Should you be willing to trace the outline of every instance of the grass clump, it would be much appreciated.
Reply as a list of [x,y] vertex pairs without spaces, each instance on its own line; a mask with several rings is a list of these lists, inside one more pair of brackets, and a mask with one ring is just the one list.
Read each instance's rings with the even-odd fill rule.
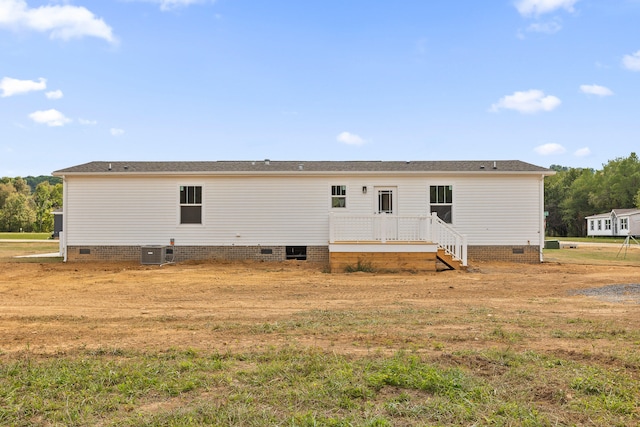
[[347,265],[344,269],[345,272],[348,273],[362,272],[373,273],[377,271],[371,262],[358,259],[356,265]]

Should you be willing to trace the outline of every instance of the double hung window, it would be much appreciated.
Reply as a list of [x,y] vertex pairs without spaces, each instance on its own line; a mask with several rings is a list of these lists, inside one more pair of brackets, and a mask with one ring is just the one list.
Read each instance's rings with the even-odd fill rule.
[[202,186],[180,186],[180,192],[179,196],[180,200],[180,224],[202,224]]
[[347,208],[346,201],[346,185],[331,185],[331,208]]
[[435,212],[440,219],[447,223],[452,223],[452,215],[453,193],[453,186],[449,185],[435,185],[430,187],[430,212],[433,213]]

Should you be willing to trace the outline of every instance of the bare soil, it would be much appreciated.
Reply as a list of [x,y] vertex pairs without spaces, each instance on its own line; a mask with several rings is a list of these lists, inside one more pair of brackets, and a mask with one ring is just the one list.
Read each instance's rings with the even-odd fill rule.
[[347,354],[408,348],[429,352],[468,350],[507,346],[515,350],[556,351],[568,352],[615,351],[616,339],[594,336],[590,340],[561,338],[575,336],[577,330],[640,331],[640,304],[633,300],[612,302],[577,294],[573,291],[610,285],[640,283],[640,267],[546,263],[538,265],[491,263],[474,264],[468,271],[448,271],[426,274],[325,273],[321,266],[298,261],[282,263],[211,263],[146,266],[130,263],[0,263],[0,354],[7,356],[26,351],[41,355],[64,354],[89,349],[132,349],[141,351],[174,348],[189,348],[210,351],[242,351],[283,344],[316,346]]

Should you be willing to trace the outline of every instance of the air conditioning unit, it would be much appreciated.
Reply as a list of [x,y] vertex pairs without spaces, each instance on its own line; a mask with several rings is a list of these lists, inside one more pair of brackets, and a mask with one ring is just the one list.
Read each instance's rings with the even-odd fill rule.
[[173,247],[157,246],[141,246],[141,264],[146,265],[161,265],[173,261],[173,253],[174,249]]

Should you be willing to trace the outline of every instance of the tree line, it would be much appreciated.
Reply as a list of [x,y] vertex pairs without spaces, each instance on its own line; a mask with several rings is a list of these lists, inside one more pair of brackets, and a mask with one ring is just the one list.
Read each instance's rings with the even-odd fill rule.
[[53,232],[53,216],[52,211],[62,207],[62,200],[63,188],[61,178],[46,176],[34,177],[30,176],[25,178],[18,177],[14,178],[5,177],[0,179],[0,231],[11,232]]
[[550,165],[557,175],[545,178],[545,209],[548,213],[546,220],[546,231],[548,236],[585,236],[587,232],[585,217],[590,215],[608,212],[614,209],[640,208],[640,161],[636,153],[632,152],[630,156],[618,158],[611,160],[600,170],[585,168],[572,168],[556,165]]

